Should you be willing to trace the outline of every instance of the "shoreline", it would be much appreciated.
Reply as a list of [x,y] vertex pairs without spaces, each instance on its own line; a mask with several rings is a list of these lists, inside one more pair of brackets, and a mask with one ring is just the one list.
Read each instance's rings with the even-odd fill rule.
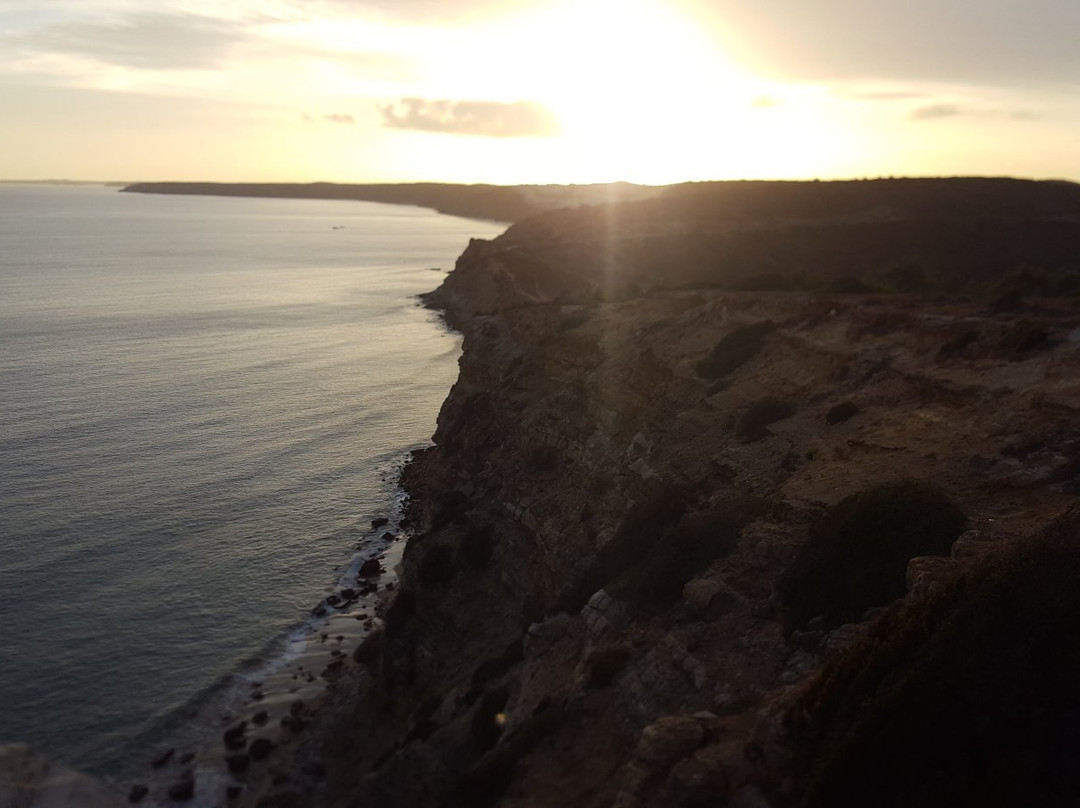
[[[399,583],[399,566],[409,534],[402,527],[408,494],[399,486],[387,516],[374,518],[371,530],[360,539],[355,554],[327,593],[312,609],[308,618],[284,635],[279,652],[255,665],[231,673],[221,692],[199,707],[199,714],[184,722],[201,724],[212,739],[191,749],[164,744],[143,764],[146,775],[114,781],[127,796],[141,794],[135,802],[146,805],[173,806],[179,801],[169,796],[171,788],[193,795],[180,801],[192,808],[208,808],[236,798],[276,776],[283,750],[295,743],[307,729],[311,714],[317,712],[327,693],[360,644],[378,629]],[[374,562],[364,576],[365,562]]]

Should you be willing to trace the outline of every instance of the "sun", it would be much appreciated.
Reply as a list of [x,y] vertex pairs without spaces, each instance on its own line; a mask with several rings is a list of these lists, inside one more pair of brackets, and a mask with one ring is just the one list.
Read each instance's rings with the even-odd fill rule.
[[777,89],[747,73],[729,61],[706,30],[672,6],[649,0],[577,0],[552,4],[476,31],[477,38],[454,54],[439,54],[439,77],[447,97],[462,97],[462,93],[508,101],[523,99],[538,101],[553,110],[562,125],[561,135],[547,146],[568,174],[586,182],[620,179],[658,185],[682,180],[799,173],[799,156],[819,144],[812,124],[800,123],[797,143],[789,137],[793,109],[759,103]]

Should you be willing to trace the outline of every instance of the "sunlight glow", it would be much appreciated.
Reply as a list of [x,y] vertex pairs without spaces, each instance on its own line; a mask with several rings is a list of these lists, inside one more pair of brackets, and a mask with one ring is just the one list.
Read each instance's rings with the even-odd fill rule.
[[[809,162],[824,159],[829,137],[815,121],[797,120],[801,107],[761,99],[785,98],[796,92],[758,80],[737,69],[691,20],[653,0],[581,0],[558,4],[469,32],[428,52],[444,69],[432,73],[432,85],[444,98],[481,97],[513,102],[522,99],[536,100],[550,107],[562,122],[563,134],[548,146],[565,172],[581,181],[625,180],[656,184],[684,180],[748,175],[771,176],[806,173]],[[793,124],[800,131],[797,141],[789,137]],[[507,182],[523,180],[507,176]]]

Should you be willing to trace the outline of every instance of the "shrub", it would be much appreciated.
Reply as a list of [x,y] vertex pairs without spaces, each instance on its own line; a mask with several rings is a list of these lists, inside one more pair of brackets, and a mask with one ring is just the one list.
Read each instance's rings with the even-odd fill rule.
[[1053,344],[1047,331],[1029,319],[1021,319],[1011,326],[999,341],[998,348],[1005,353],[1022,354],[1051,347]]
[[688,514],[653,547],[612,589],[612,594],[635,608],[653,610],[665,608],[680,597],[684,585],[702,571],[717,558],[731,553],[736,547],[741,528],[751,517],[734,506],[730,508],[717,508]]
[[851,401],[845,401],[830,408],[826,414],[825,419],[827,424],[832,425],[844,422],[848,420],[861,412],[860,408]]
[[499,656],[486,660],[477,667],[472,677],[470,689],[466,694],[465,699],[467,704],[473,703],[479,696],[487,683],[504,675],[523,659],[524,646],[520,637],[508,646]]
[[906,593],[906,564],[914,556],[947,554],[966,523],[964,515],[941,490],[924,482],[902,481],[875,486],[841,500],[814,529],[778,585],[787,628],[799,628],[820,615],[830,627],[860,618],[868,608],[887,604]]
[[573,585],[565,591],[557,606],[558,610],[574,614],[581,610],[591,595],[644,558],[663,535],[682,516],[685,506],[682,492],[670,484],[662,484],[632,506],[623,517],[611,540],[600,549],[591,563]]
[[631,654],[628,648],[621,646],[608,646],[594,650],[587,660],[587,687],[592,688],[604,688],[612,684],[617,676],[623,671],[631,658]]
[[494,550],[494,531],[491,525],[484,526],[471,530],[462,537],[459,552],[462,557],[474,570],[482,571],[488,567]]
[[554,471],[558,466],[559,457],[554,448],[548,445],[543,445],[537,447],[530,455],[528,460],[525,465],[525,470],[530,473],[544,473]]
[[843,276],[833,280],[827,284],[824,291],[834,294],[868,294],[873,293],[877,290],[860,279],[849,276]]
[[788,400],[776,398],[765,398],[752,403],[739,418],[736,425],[736,436],[747,442],[755,442],[763,439],[770,434],[766,427],[771,424],[790,417],[796,413],[796,406]]
[[495,745],[502,732],[502,722],[499,718],[509,700],[509,691],[505,688],[501,688],[484,693],[473,715],[470,725],[470,735],[475,753],[481,754]]
[[973,330],[968,330],[942,345],[938,352],[938,357],[945,358],[954,355],[962,351],[968,346],[978,340],[978,333]]
[[457,567],[453,553],[450,547],[444,544],[437,544],[427,550],[420,562],[419,569],[419,579],[422,586],[426,589],[433,589],[449,583],[457,573]]
[[753,358],[761,349],[768,334],[774,330],[774,326],[770,321],[739,327],[723,337],[706,357],[697,363],[695,370],[702,378],[717,379],[729,374]]
[[384,617],[384,628],[387,639],[398,636],[414,615],[416,610],[416,599],[414,593],[407,589],[401,589],[394,598]]
[[907,602],[887,613],[870,634],[830,663],[804,691],[791,710],[793,739],[802,753],[795,790],[804,808],[851,808],[872,805],[909,806],[1073,806],[1080,789],[1080,771],[1074,763],[1080,737],[1080,645],[1072,641],[1080,627],[1080,511],[1075,507],[1040,536],[1022,541],[923,600]]

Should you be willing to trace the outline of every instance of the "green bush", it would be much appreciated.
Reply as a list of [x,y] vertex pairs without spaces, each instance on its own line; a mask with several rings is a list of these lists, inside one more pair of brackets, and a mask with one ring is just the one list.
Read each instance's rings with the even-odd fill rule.
[[1080,627],[1080,511],[1075,507],[1040,536],[1021,541],[922,600],[907,602],[886,614],[870,633],[829,664],[794,703],[789,726],[799,754],[794,792],[803,808],[861,808],[874,805],[914,806],[1072,808],[1080,791],[1080,768],[1074,763],[1080,743],[1080,647],[1074,640]]
[[803,628],[812,619],[821,615],[829,627],[859,619],[870,607],[888,604],[905,593],[907,561],[918,555],[946,555],[966,524],[964,515],[938,487],[920,481],[902,481],[875,486],[841,500],[811,532],[809,537],[777,585],[787,629]]
[[739,327],[722,338],[707,356],[696,364],[695,370],[702,378],[717,379],[729,374],[753,358],[762,348],[766,337],[775,329],[771,322],[763,322]]
[[763,439],[769,435],[768,425],[790,417],[795,414],[796,410],[794,403],[784,399],[770,397],[756,401],[750,405],[741,415],[736,424],[736,437],[748,442],[755,442]]

